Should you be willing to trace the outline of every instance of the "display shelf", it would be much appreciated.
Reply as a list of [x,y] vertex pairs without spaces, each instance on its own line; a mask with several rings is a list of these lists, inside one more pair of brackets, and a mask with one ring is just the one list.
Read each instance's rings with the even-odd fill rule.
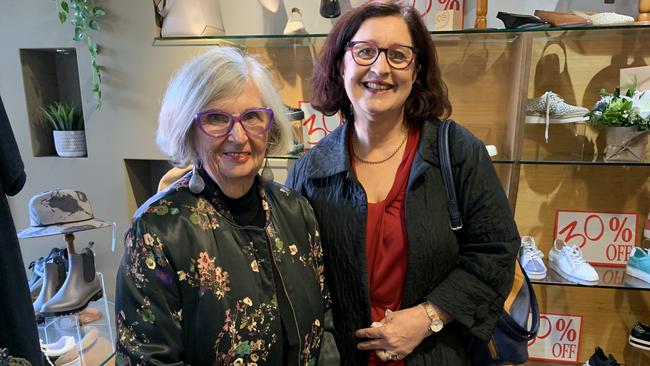
[[[115,333],[114,304],[107,299],[105,295],[99,300],[93,301],[88,304],[86,308],[92,308],[102,313],[101,319],[85,324],[80,323],[79,313],[45,318],[42,323],[38,325],[38,333],[42,343],[48,344],[58,341],[61,337],[68,336],[73,337],[79,352],[79,365],[97,365],[114,353]],[[106,294],[105,285],[102,272],[97,272],[96,275],[100,282],[104,294]]]
[[[632,32],[640,30],[650,29],[650,25],[633,24],[631,25],[607,26],[556,27],[532,29],[470,29],[454,31],[440,31],[430,32],[435,41],[443,42],[452,41],[487,41],[491,43],[508,42],[515,40],[518,34],[529,33],[539,40],[570,36],[579,38],[594,37],[600,38],[605,37],[614,37],[625,32]],[[154,37],[153,46],[220,46],[227,45],[245,48],[254,47],[286,47],[299,45],[306,46],[322,46],[328,34],[311,34],[289,35],[272,34],[264,35],[254,35],[193,36],[175,37]],[[606,31],[607,35],[590,33],[596,31]]]
[[650,161],[639,162],[617,161],[606,162],[604,161],[590,161],[568,160],[521,160],[517,162],[522,164],[537,165],[577,165],[600,166],[618,166],[641,167],[650,167]]
[[626,274],[625,267],[615,267],[593,266],[598,274],[600,279],[596,285],[584,285],[575,283],[565,279],[552,269],[548,268],[547,276],[543,279],[539,280],[531,280],[531,283],[543,285],[574,286],[593,288],[624,289],[633,290],[650,290],[650,283],[641,280]]

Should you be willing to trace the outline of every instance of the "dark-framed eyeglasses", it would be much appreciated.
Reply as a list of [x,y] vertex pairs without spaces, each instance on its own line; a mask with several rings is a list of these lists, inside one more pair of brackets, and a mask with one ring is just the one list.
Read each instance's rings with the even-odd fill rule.
[[232,115],[224,111],[218,110],[210,110],[198,113],[194,119],[202,132],[212,137],[222,137],[230,133],[236,122],[241,124],[247,135],[263,135],[271,129],[274,119],[274,114],[271,108],[256,108],[254,109],[249,109],[237,116]]
[[397,44],[386,48],[379,48],[374,42],[368,41],[349,41],[346,46],[346,50],[350,51],[353,59],[359,66],[369,66],[374,63],[382,52],[386,55],[387,62],[393,69],[405,69],[411,64],[417,53],[417,48],[409,46]]

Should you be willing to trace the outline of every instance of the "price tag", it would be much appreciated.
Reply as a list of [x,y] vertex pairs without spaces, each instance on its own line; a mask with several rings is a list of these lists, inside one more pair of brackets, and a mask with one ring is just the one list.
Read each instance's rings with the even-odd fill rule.
[[581,332],[582,316],[556,314],[544,313],[540,313],[540,325],[537,337],[529,342],[528,346],[529,358],[534,360],[577,362],[578,357]]
[[302,123],[302,128],[304,148],[306,150],[311,148],[316,145],[319,141],[334,130],[344,122],[340,112],[332,116],[326,116],[320,112],[314,109],[310,103],[306,101],[299,101],[299,107],[304,113],[305,117]]
[[583,211],[570,211],[558,210],[556,216],[555,237],[563,240],[569,245],[576,245],[582,249],[584,258],[591,264],[610,266],[625,266],[636,241],[637,225],[637,213],[607,213]]

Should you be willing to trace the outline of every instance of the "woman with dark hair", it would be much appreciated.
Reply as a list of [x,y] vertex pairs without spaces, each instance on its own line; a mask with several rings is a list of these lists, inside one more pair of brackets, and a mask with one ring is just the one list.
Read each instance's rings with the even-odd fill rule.
[[452,123],[449,133],[452,167],[464,228],[455,233],[450,227],[446,196],[439,165],[437,138],[440,122],[452,113],[446,87],[441,78],[434,44],[420,17],[413,8],[390,1],[371,1],[345,14],[330,32],[314,71],[312,104],[325,115],[342,111],[346,122],[299,160],[290,173],[287,184],[307,197],[315,211],[321,229],[326,275],[332,295],[335,336],[343,365],[378,365],[387,362],[412,365],[468,365],[470,341],[481,342],[489,337],[512,285],[515,259],[520,240],[509,205],[483,143],[460,125]]

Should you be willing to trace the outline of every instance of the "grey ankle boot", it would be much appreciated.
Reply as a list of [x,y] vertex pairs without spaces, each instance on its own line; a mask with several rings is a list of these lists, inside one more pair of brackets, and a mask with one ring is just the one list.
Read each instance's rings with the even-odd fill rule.
[[63,285],[66,278],[66,271],[62,256],[51,259],[43,265],[43,270],[44,276],[41,288],[37,298],[33,303],[33,309],[35,313],[39,313],[43,305],[53,297]]
[[100,299],[103,295],[101,286],[99,281],[95,274],[94,252],[89,248],[85,248],[81,254],[74,254],[68,253],[69,269],[66,279],[61,288],[54,296],[41,307],[41,312],[43,316],[54,316],[74,313],[82,310],[87,306],[89,302]]

